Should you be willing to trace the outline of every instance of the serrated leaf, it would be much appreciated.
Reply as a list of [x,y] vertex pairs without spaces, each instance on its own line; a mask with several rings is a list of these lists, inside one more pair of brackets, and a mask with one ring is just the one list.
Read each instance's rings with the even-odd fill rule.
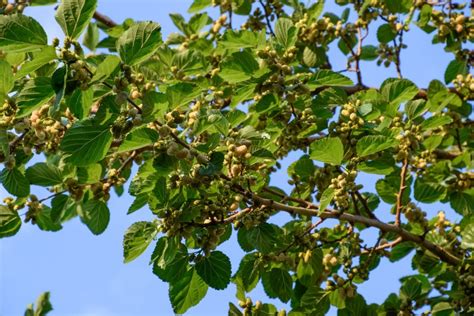
[[286,303],[291,298],[293,290],[292,289],[293,282],[290,274],[286,270],[278,268],[274,268],[269,271],[262,274],[262,283],[265,291],[270,298],[279,298],[281,301]]
[[142,221],[133,224],[128,228],[124,236],[123,244],[124,258],[124,263],[127,263],[135,259],[143,253],[156,235],[157,233],[157,226],[150,222]]
[[263,223],[254,228],[249,229],[248,236],[248,241],[258,250],[263,253],[268,253],[273,251],[278,248],[280,233],[281,235],[281,229],[276,225],[267,223]]
[[56,50],[53,46],[47,46],[40,51],[41,52],[34,53],[32,59],[22,64],[20,69],[16,72],[15,77],[16,80],[20,79],[42,67],[49,63],[57,58]]
[[28,181],[32,184],[43,186],[52,186],[63,182],[63,178],[60,170],[55,166],[45,163],[38,163],[26,169],[25,173]]
[[293,23],[290,19],[286,18],[279,18],[275,25],[275,35],[278,43],[282,45],[283,47],[287,49],[292,46],[296,43],[297,35],[297,30]]
[[129,65],[133,65],[138,64],[146,60],[154,54],[162,42],[161,33],[161,27],[159,24],[152,22],[140,22],[133,25],[126,31],[125,31],[117,41],[116,47],[122,61]]
[[384,150],[393,147],[397,143],[395,139],[386,136],[380,135],[369,135],[365,136],[358,140],[356,147],[357,154],[362,157],[370,155]]
[[251,79],[253,74],[259,69],[259,66],[252,54],[247,51],[243,51],[234,53],[221,64],[221,70],[219,74],[223,79],[230,83],[237,83],[245,81]]
[[91,83],[102,81],[106,79],[112,74],[113,74],[118,67],[120,63],[120,59],[117,56],[113,55],[108,55],[104,60],[100,62],[91,80]]
[[17,104],[19,108],[17,115],[18,118],[24,117],[30,115],[33,111],[37,109],[49,101],[55,94],[52,86],[51,79],[46,77],[35,77],[37,78],[30,79],[19,93],[17,97]]
[[230,281],[231,271],[231,264],[229,258],[223,253],[219,251],[213,251],[209,256],[204,258],[196,263],[195,267],[197,272],[202,279],[211,287],[218,290],[221,290],[226,288]]
[[82,126],[77,126],[70,129],[66,132],[60,145],[60,149],[66,153],[71,154],[68,158],[68,161],[78,166],[85,166],[94,163],[103,159],[107,153],[112,141],[112,134],[108,128],[108,127]]
[[469,223],[471,224],[466,225],[462,231],[461,234],[462,239],[461,246],[466,249],[470,248],[474,248],[474,223]]
[[16,234],[19,230],[21,226],[21,219],[17,211],[15,211],[6,206],[0,205],[0,238],[12,236]]
[[99,42],[99,29],[96,23],[89,23],[85,34],[83,40],[83,45],[87,47],[87,48],[92,51],[96,51],[95,50]]
[[450,206],[458,213],[464,216],[468,216],[474,213],[474,189],[464,191],[451,193],[449,197],[450,199]]
[[10,15],[0,15],[0,47],[4,52],[13,53],[29,52],[32,51],[39,50],[47,45],[47,36],[42,26],[37,21],[30,17],[20,14],[14,14]]
[[97,6],[97,0],[62,0],[61,3],[56,12],[55,18],[65,34],[73,39],[77,39],[80,36],[87,26],[92,18]]
[[45,231],[49,231],[53,232],[58,231],[62,229],[62,225],[52,219],[52,209],[46,206],[43,206],[41,210],[37,215],[36,213],[35,219],[36,223],[41,230]]
[[103,169],[102,165],[98,163],[94,163],[96,164],[92,164],[82,167],[78,167],[76,172],[77,176],[77,179],[80,184],[89,184],[98,183],[102,177]]
[[110,212],[107,205],[103,202],[98,200],[90,200],[83,204],[81,217],[82,221],[86,224],[89,229],[94,235],[98,235],[104,232],[108,225],[110,218]]
[[321,87],[330,87],[349,86],[353,85],[352,80],[345,76],[341,74],[334,72],[330,70],[319,70],[313,75],[308,78],[307,85],[311,90]]
[[429,117],[429,118],[423,121],[420,125],[421,129],[424,131],[437,128],[444,125],[451,123],[453,120],[451,117],[447,116],[436,115],[436,116]]
[[414,98],[418,92],[418,89],[415,84],[410,81],[406,79],[393,79],[391,78],[386,80],[382,83],[381,90],[382,95],[389,101],[392,108],[398,108],[400,104],[408,101]]
[[76,117],[80,119],[86,117],[89,113],[92,106],[93,98],[93,90],[94,89],[90,88],[86,90],[76,89],[68,100],[67,104],[69,108],[74,115]]
[[414,196],[416,200],[425,203],[433,203],[440,200],[444,198],[447,192],[447,188],[439,183],[435,183],[423,181],[423,179],[418,177],[415,182],[414,187]]
[[169,297],[175,313],[179,314],[183,314],[191,307],[196,305],[203,299],[207,292],[208,288],[207,284],[202,279],[194,268],[189,270],[177,280],[170,284],[169,293]]
[[417,298],[421,293],[422,289],[422,283],[417,279],[413,277],[406,279],[404,283],[401,288],[401,293],[405,295],[408,299],[412,299],[413,300]]
[[30,193],[30,185],[28,180],[18,168],[9,169],[5,168],[0,174],[0,181],[3,185],[6,190],[11,194],[18,197],[27,197]]
[[12,70],[11,65],[7,62],[3,60],[0,60],[0,97],[5,98],[7,95],[12,89],[14,85],[14,79]]
[[338,137],[327,137],[314,141],[310,146],[310,158],[316,160],[326,163],[336,165],[340,165],[344,157],[344,147],[340,138]]
[[126,152],[138,149],[152,145],[158,140],[159,136],[158,132],[154,130],[148,128],[142,127],[144,128],[139,128],[134,130],[130,133],[127,136],[123,142],[120,146],[117,152],[119,153]]

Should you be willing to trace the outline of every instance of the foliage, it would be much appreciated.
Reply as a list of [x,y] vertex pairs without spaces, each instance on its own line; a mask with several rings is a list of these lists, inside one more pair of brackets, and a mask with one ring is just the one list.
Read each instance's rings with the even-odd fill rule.
[[[2,1],[0,21],[0,97],[5,100],[0,110],[0,183],[11,194],[0,207],[0,238],[21,232],[22,219],[46,231],[59,231],[72,218],[79,217],[94,235],[104,232],[111,216],[107,203],[113,189],[119,197],[127,187],[134,200],[127,213],[149,208],[150,220],[132,224],[124,236],[124,262],[133,261],[150,246],[155,246],[151,260],[154,274],[170,285],[170,301],[176,313],[183,313],[200,302],[210,287],[219,291],[234,283],[238,304],[230,303],[229,315],[286,315],[273,305],[251,300],[247,295],[260,281],[269,298],[277,298],[291,308],[289,315],[320,315],[335,307],[340,315],[410,315],[420,310],[430,310],[435,315],[473,314],[474,272],[472,252],[474,245],[474,175],[472,168],[474,79],[469,72],[474,56],[467,47],[474,41],[474,19],[465,15],[467,2],[408,0],[335,0],[342,13],[325,12],[323,0],[303,4],[296,0],[194,0],[189,9],[190,19],[174,13],[171,18],[178,32],[163,40],[159,23],[127,19],[120,25],[96,11],[97,0],[62,0],[55,15],[66,37],[50,39],[38,22],[24,14],[27,5],[48,5],[57,1]],[[441,45],[453,57],[445,72],[444,83],[435,79],[424,89],[402,76],[403,36],[416,26],[428,34],[435,45]],[[400,293],[390,293],[384,303],[369,305],[357,291],[357,285],[367,280],[385,256],[393,263],[413,252],[412,266],[416,273],[401,279]],[[374,61],[380,66],[396,68],[398,78],[387,78],[379,87],[368,87],[364,83],[361,61]],[[240,246],[246,253],[238,267],[232,267],[228,256],[217,249],[235,233]],[[289,154],[301,156],[286,169],[292,189],[289,193],[270,184]],[[330,66],[333,49],[347,56],[347,72],[337,72]],[[41,298],[35,311],[31,306],[26,315],[43,315],[51,309],[47,295]],[[423,203],[442,202],[447,210],[434,215],[423,212]],[[360,174],[369,174],[376,183],[373,193],[361,184]],[[380,233],[373,246],[360,235],[364,230],[375,230]],[[48,188],[52,195],[39,198],[31,193],[30,185]],[[213,5],[222,15],[216,19],[205,11]],[[448,219],[450,208],[462,216],[460,221]],[[338,225],[329,225],[327,219],[338,219]]]

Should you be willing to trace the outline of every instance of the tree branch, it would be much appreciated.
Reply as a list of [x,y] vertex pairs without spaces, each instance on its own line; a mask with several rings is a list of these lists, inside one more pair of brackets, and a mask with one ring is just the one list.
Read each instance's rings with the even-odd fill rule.
[[397,195],[396,204],[396,215],[395,224],[396,226],[400,226],[401,222],[401,211],[403,206],[402,204],[402,200],[403,194],[406,188],[406,177],[408,169],[408,158],[405,158],[402,166],[400,178],[401,178],[399,191]]
[[368,218],[363,216],[337,212],[329,209],[323,210],[317,209],[318,207],[311,208],[287,205],[273,200],[264,198],[252,192],[250,192],[237,185],[233,185],[232,189],[237,192],[256,202],[274,209],[284,211],[294,215],[301,215],[313,217],[318,217],[322,219],[332,218],[350,222],[351,223],[358,223],[377,228],[383,232],[391,232],[397,234],[404,241],[412,241],[416,243],[421,247],[431,252],[437,256],[443,261],[452,265],[457,265],[461,263],[461,259],[460,259],[449,252],[445,249],[427,240],[422,236],[413,234],[396,225],[385,223],[375,219]]
[[94,19],[99,22],[110,28],[116,26],[119,25],[107,16],[102,14],[97,11],[96,11],[93,16]]

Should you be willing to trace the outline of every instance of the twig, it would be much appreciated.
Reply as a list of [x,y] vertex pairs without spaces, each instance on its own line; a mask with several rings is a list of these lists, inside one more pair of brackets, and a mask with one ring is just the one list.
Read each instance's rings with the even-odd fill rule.
[[272,28],[271,23],[271,22],[267,13],[265,4],[264,4],[262,0],[259,0],[259,2],[263,9],[264,14],[266,21],[267,27],[269,28],[269,32],[274,36],[276,36]]
[[95,11],[93,17],[96,21],[103,23],[105,26],[110,27],[114,27],[119,25],[107,16],[102,14],[97,11]]
[[25,129],[22,133],[13,140],[9,145],[9,149],[10,153],[13,153],[15,151],[16,147],[24,138],[29,131],[29,129]]
[[62,190],[62,191],[55,193],[38,201],[40,203],[42,203],[50,199],[65,193],[69,191],[67,190]]
[[396,215],[395,224],[396,226],[400,226],[401,222],[401,216],[402,206],[403,208],[402,202],[403,194],[406,188],[406,177],[408,169],[408,158],[405,158],[402,166],[400,178],[401,178],[399,192],[397,193],[396,206]]

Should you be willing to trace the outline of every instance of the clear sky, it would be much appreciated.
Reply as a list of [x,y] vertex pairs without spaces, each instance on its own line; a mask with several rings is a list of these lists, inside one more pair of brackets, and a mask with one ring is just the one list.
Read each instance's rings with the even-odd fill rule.
[[[110,201],[111,219],[107,229],[101,236],[94,236],[77,218],[65,224],[63,230],[54,233],[44,232],[28,223],[24,225],[16,236],[0,240],[0,316],[11,316],[22,315],[27,304],[34,301],[41,292],[50,291],[54,311],[49,315],[82,316],[130,316],[173,315],[168,298],[168,285],[154,276],[148,263],[153,246],[143,255],[129,264],[122,264],[122,240],[125,230],[135,221],[152,219],[152,214],[145,209],[126,216],[127,209],[133,200],[126,193],[121,198],[113,196]],[[404,37],[409,48],[402,53],[402,74],[420,87],[426,87],[431,79],[442,79],[446,66],[453,57],[444,52],[442,46],[431,46],[431,36],[423,33],[413,25],[412,30]],[[174,12],[185,13],[191,1],[187,0],[147,0],[99,0],[99,10],[119,22],[129,17],[139,20],[153,20],[162,24],[164,35],[175,30],[167,14]],[[385,259],[377,270],[373,271],[368,282],[359,286],[359,290],[366,298],[369,303],[375,302],[380,303],[392,292],[399,292],[399,277],[411,273],[410,260],[406,258],[395,264],[388,264]],[[221,292],[209,288],[208,294],[198,306],[191,309],[186,315],[227,315],[227,303],[234,300],[235,286],[230,286]],[[62,38],[61,30],[54,20],[54,8],[51,6],[28,8],[26,13],[39,20],[47,32],[50,40],[54,37]],[[362,62],[364,84],[378,86],[385,79],[396,75],[394,68],[377,67],[374,62]],[[219,248],[231,257],[234,273],[243,254],[236,241],[234,236]],[[331,50],[330,58],[335,70],[345,69],[345,60],[336,49]],[[288,190],[286,168],[273,179],[273,184]],[[259,286],[251,295],[253,299],[280,304],[267,298]],[[363,176],[358,179],[368,190],[373,190],[376,178]],[[383,219],[390,219],[389,207],[382,203],[376,213]],[[431,217],[436,211],[449,207],[441,204],[431,204],[425,208]],[[376,44],[373,29],[367,43]],[[366,235],[370,242],[377,233],[373,230]],[[0,199],[8,195],[0,185]],[[325,10],[335,9],[332,4],[326,6]],[[294,153],[289,159],[300,157]],[[37,195],[45,196],[44,192]]]

